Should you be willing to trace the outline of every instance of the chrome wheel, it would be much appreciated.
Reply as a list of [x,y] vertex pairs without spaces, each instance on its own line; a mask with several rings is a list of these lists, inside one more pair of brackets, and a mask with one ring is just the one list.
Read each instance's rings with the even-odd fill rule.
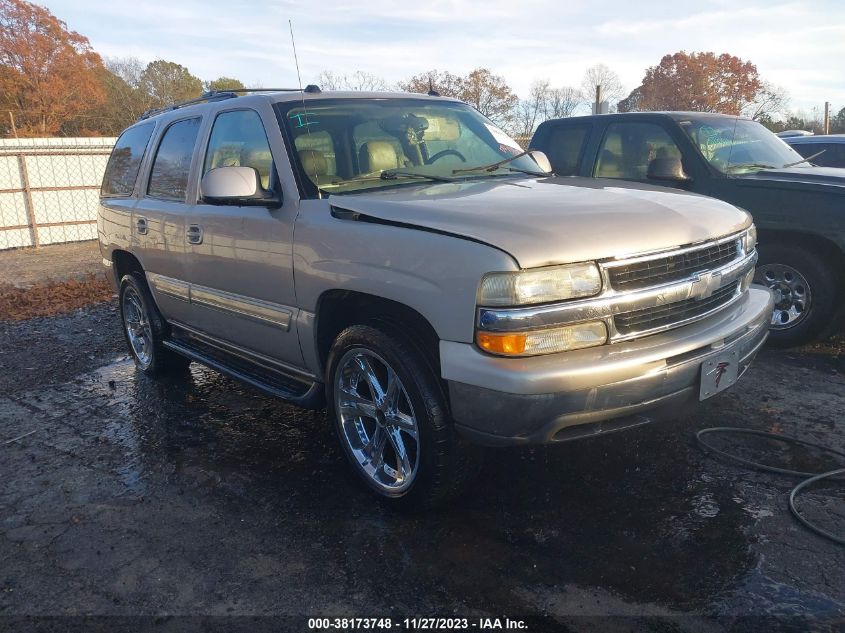
[[810,286],[805,277],[796,269],[784,264],[769,263],[761,265],[756,269],[754,281],[768,287],[773,291],[775,302],[771,322],[771,328],[777,330],[787,329],[796,325],[805,318],[809,310],[812,298]]
[[381,491],[389,495],[403,492],[411,486],[419,468],[419,429],[416,416],[408,394],[396,372],[381,356],[366,348],[353,348],[345,353],[338,364],[335,376],[334,402],[343,441],[363,474]]
[[144,368],[149,367],[153,360],[153,340],[152,329],[141,299],[136,290],[128,285],[123,292],[122,305],[122,312],[124,325],[130,345],[140,365]]

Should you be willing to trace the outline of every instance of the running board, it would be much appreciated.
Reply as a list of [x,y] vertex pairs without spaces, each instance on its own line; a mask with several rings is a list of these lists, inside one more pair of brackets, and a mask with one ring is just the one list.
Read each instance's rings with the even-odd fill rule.
[[184,339],[180,337],[178,340],[167,340],[163,342],[164,346],[177,353],[275,397],[280,398],[295,405],[309,409],[321,409],[324,404],[324,389],[321,383],[314,381],[305,381],[300,377],[291,375],[282,371],[252,364],[194,339]]

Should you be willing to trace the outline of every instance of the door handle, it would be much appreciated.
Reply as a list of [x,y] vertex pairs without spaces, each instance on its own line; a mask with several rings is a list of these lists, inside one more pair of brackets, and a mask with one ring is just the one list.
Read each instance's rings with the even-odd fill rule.
[[187,242],[191,244],[201,244],[203,240],[203,231],[201,226],[194,224],[189,225],[186,232]]
[[145,235],[148,233],[148,226],[147,219],[143,217],[138,217],[136,220],[136,229],[138,234]]

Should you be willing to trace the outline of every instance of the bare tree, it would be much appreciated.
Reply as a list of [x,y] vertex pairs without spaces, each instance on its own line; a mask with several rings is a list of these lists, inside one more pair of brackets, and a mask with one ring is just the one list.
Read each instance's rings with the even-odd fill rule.
[[550,82],[546,80],[536,80],[531,86],[528,98],[519,101],[514,110],[512,131],[516,136],[527,137],[531,136],[537,125],[546,118],[550,88]]
[[377,91],[383,91],[387,89],[387,84],[384,79],[375,75],[359,70],[349,75],[336,73],[328,70],[323,70],[318,77],[318,83],[322,89],[329,90]]
[[585,98],[589,101],[594,101],[597,88],[601,88],[602,96],[603,100],[607,100],[612,103],[616,102],[625,96],[624,89],[618,75],[605,64],[597,64],[587,69],[582,80],[582,88]]
[[777,86],[764,80],[753,101],[752,101],[742,109],[742,114],[750,118],[755,121],[765,117],[782,116],[787,112],[790,99],[788,93],[783,87]]
[[576,108],[585,101],[584,95],[577,88],[566,86],[561,88],[550,89],[547,94],[547,101],[546,118],[562,118],[572,116]]
[[144,71],[145,65],[141,60],[136,57],[108,57],[104,59],[104,64],[107,70],[122,80],[129,86],[133,88],[139,88],[140,84],[141,75]]

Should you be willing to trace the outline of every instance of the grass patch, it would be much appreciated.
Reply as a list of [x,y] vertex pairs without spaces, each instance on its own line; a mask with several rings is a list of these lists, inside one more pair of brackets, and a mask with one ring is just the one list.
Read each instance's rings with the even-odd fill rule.
[[38,284],[28,288],[19,288],[12,286],[0,286],[0,321],[17,321],[37,317],[43,317],[70,312],[83,307],[112,300],[114,292],[108,280],[101,275],[90,273],[84,278]]

